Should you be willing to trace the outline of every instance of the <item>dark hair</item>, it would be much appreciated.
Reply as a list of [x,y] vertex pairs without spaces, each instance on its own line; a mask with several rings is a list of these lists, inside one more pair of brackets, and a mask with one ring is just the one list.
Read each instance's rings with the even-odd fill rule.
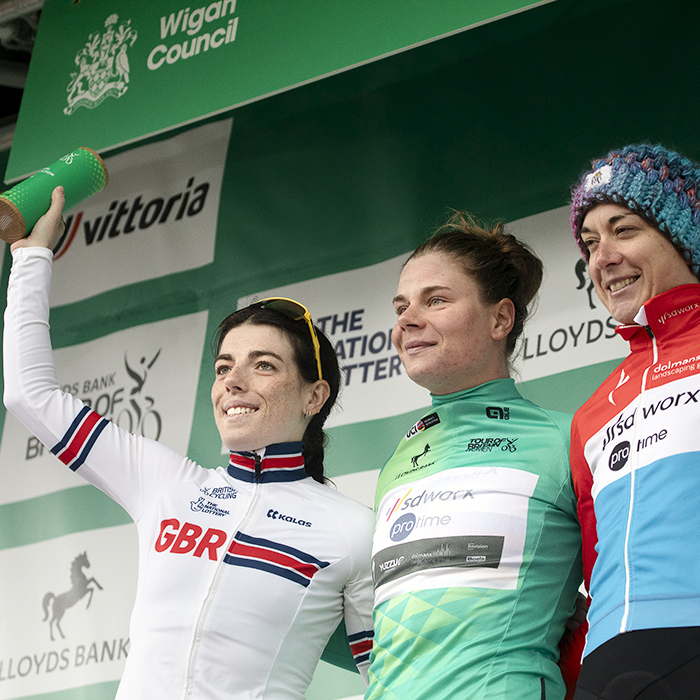
[[[313,383],[318,379],[318,372],[313,345],[308,326],[304,320],[296,321],[275,310],[253,306],[232,313],[221,322],[213,338],[212,346],[214,357],[218,355],[224,339],[230,330],[246,323],[273,326],[286,334],[292,346],[294,359],[300,375],[306,382]],[[306,472],[318,482],[327,483],[323,471],[324,452],[327,440],[323,427],[329,414],[337,399],[340,388],[341,376],[336,354],[329,340],[319,328],[314,325],[319,342],[323,379],[327,381],[330,387],[330,395],[319,412],[310,419],[303,437],[305,465]]]
[[498,222],[488,229],[467,213],[457,211],[427,240],[416,249],[408,260],[430,253],[445,254],[463,265],[465,272],[475,280],[481,293],[481,301],[486,304],[493,304],[507,297],[513,302],[515,309],[515,321],[506,341],[506,357],[512,355],[528,314],[528,306],[538,292],[543,276],[543,264],[530,248],[505,232],[503,222]]

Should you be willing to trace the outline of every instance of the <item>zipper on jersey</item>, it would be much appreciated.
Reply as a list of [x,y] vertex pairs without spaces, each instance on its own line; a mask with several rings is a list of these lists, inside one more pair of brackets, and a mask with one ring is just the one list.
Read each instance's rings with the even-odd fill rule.
[[259,483],[261,478],[262,463],[262,459],[259,453],[255,451],[255,458],[254,456],[255,465],[254,470],[255,468],[255,477],[256,483]]
[[641,390],[637,407],[639,414],[639,420],[635,420],[635,424],[633,436],[633,444],[635,448],[631,455],[632,462],[630,468],[630,496],[628,514],[625,536],[624,551],[625,582],[624,611],[620,626],[619,633],[627,632],[627,623],[629,614],[631,578],[629,556],[629,541],[634,504],[636,477],[636,472],[638,464],[638,454],[636,447],[644,418],[644,401],[647,383],[648,372],[658,361],[658,348],[655,336],[650,327],[646,325],[643,327],[651,339],[653,351],[652,361],[644,371],[641,384]]
[[[202,604],[198,618],[194,628],[194,631],[187,668],[186,684],[184,698],[189,698],[194,690],[192,682],[196,653],[203,637],[202,628],[207,617],[223,571],[225,554],[229,549],[235,537],[235,534],[241,530],[249,520],[260,498],[260,490],[263,486],[257,478],[252,485],[253,490],[247,507],[242,517],[232,529],[232,534],[226,544],[224,554],[217,563],[216,571],[212,577],[210,585]],[[256,475],[258,470],[258,466],[262,461],[260,456],[256,451],[255,456]]]

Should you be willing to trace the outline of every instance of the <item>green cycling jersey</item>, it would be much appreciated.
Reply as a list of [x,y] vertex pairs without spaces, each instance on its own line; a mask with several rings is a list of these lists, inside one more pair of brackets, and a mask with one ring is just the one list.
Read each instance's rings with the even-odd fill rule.
[[520,395],[511,379],[501,379],[458,393],[433,398],[432,408],[407,433],[380,474],[376,499],[376,523],[372,564],[375,589],[374,644],[366,700],[433,700],[463,698],[474,700],[561,700],[566,692],[558,666],[558,645],[574,606],[581,575],[581,538],[568,459],[570,416],[540,408]]

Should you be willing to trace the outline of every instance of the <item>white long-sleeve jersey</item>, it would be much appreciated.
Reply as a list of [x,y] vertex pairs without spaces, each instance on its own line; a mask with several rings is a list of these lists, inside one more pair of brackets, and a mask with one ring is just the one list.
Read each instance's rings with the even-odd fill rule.
[[130,625],[131,648],[117,696],[121,700],[235,699],[303,699],[324,646],[343,617],[355,659],[365,679],[371,645],[372,592],[370,563],[373,517],[371,510],[306,476],[300,443],[270,446],[258,454],[232,454],[228,468],[207,469],[153,441],[125,432],[59,388],[55,373],[48,324],[52,252],[42,248],[21,248],[14,252],[4,330],[5,406],[64,463],[125,508],[138,527],[139,569],[136,599]]

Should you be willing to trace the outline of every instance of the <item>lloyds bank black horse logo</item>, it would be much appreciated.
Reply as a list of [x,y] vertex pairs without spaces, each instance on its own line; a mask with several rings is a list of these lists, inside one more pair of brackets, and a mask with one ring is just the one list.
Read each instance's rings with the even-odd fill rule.
[[593,297],[594,285],[586,271],[586,264],[583,259],[579,259],[576,263],[575,268],[575,273],[579,283],[576,289],[580,290],[586,287],[590,309],[595,309],[596,307],[593,301]]
[[95,589],[89,584],[94,584],[100,591],[103,587],[93,578],[87,578],[81,569],[91,567],[86,552],[76,557],[72,563],[70,576],[72,587],[67,591],[56,596],[51,592],[46,593],[42,602],[44,613],[43,621],[49,620],[51,641],[54,641],[53,627],[54,623],[62,638],[66,638],[60,627],[60,622],[66,610],[74,605],[88,594],[86,610],[89,606]]

